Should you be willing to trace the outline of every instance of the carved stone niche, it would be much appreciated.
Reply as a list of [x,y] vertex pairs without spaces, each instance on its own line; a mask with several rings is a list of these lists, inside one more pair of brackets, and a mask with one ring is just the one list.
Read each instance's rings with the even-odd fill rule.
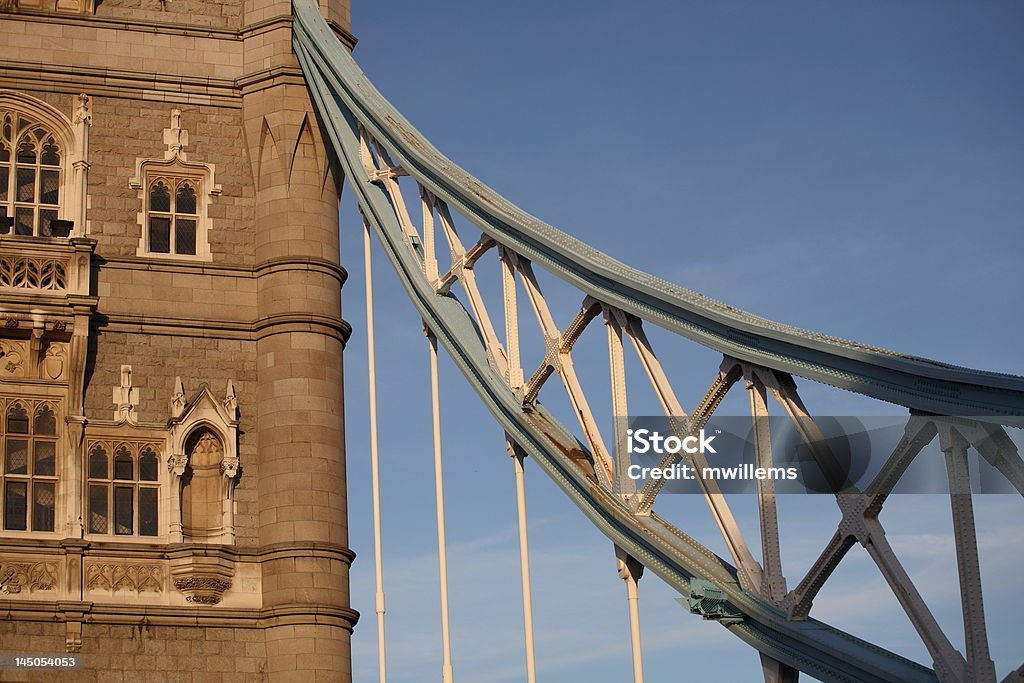
[[167,462],[170,472],[170,542],[186,545],[170,552],[170,572],[172,585],[184,595],[187,602],[198,605],[216,605],[230,588],[235,570],[233,553],[224,547],[235,542],[233,493],[239,474],[238,441],[238,406],[234,384],[229,381],[223,398],[217,398],[206,384],[190,399],[186,399],[184,386],[178,377],[171,400],[171,417],[168,422],[170,455]]
[[237,400],[233,383],[229,381],[225,397],[219,400],[205,384],[189,401],[185,399],[184,388],[179,377],[171,403],[172,416],[168,423],[170,434],[170,455],[168,465],[171,475],[170,541],[174,543],[233,544],[235,539],[233,493],[239,472]]

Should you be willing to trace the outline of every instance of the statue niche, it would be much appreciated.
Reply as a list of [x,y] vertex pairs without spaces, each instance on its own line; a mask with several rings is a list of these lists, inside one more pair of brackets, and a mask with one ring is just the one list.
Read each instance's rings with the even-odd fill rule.
[[181,533],[185,542],[207,542],[213,539],[219,539],[225,531],[225,509],[229,502],[228,481],[222,470],[224,448],[221,440],[208,429],[202,428],[195,431],[186,441],[186,452],[188,461],[182,481],[181,492]]

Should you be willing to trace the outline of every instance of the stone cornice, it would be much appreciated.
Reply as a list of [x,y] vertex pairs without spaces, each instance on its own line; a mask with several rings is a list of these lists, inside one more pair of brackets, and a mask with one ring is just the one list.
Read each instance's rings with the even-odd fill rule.
[[71,93],[77,93],[86,90],[92,95],[235,108],[241,107],[241,94],[235,80],[167,74],[81,65],[66,65],[18,60],[0,59],[0,78],[22,88]]
[[242,95],[246,95],[283,84],[300,85],[305,85],[305,80],[300,68],[293,65],[278,65],[267,69],[247,74],[237,79],[236,84],[240,90]]
[[93,557],[107,557],[121,559],[141,559],[158,560],[169,559],[179,554],[186,554],[199,551],[239,562],[262,562],[294,557],[334,559],[350,566],[355,557],[355,552],[344,545],[320,542],[290,542],[257,546],[240,546],[191,544],[156,544],[145,546],[132,543],[96,541],[73,539],[1,538],[0,551],[5,555],[27,554],[60,556],[71,552],[83,554]]
[[60,14],[23,9],[15,11],[0,10],[0,19],[6,19],[40,23],[73,25],[150,33],[178,35],[237,41],[241,39],[240,31],[228,28],[207,27],[189,24],[141,19],[121,19],[113,17],[99,17],[91,15]]
[[303,313],[273,315],[260,318],[253,325],[257,340],[274,335],[296,332],[320,333],[335,337],[345,345],[351,336],[352,326],[340,317]]
[[356,610],[339,606],[295,604],[256,609],[220,608],[182,606],[136,605],[112,604],[91,602],[0,600],[0,609],[6,618],[27,621],[65,621],[70,617],[75,620],[84,618],[85,624],[128,625],[138,626],[143,619],[150,626],[173,626],[247,628],[268,628],[286,625],[316,624],[342,628],[351,632],[360,615]]
[[[252,23],[240,29],[209,27],[173,22],[164,22],[141,19],[119,19],[115,17],[100,17],[89,15],[60,14],[23,9],[16,11],[0,10],[0,19],[7,19],[50,24],[63,24],[131,31],[238,41],[282,28],[291,28],[292,20],[290,16],[279,16]],[[328,25],[350,50],[354,48],[358,40],[352,33],[333,20]]]
[[186,261],[145,257],[108,257],[100,255],[96,257],[95,262],[100,271],[108,269],[195,274],[219,277],[254,278],[254,267],[245,264]]
[[132,314],[104,313],[99,312],[92,317],[93,324],[98,330],[129,333],[241,340],[246,341],[254,341],[256,336],[253,323],[244,321],[163,317]]
[[351,336],[352,328],[348,322],[339,317],[311,314],[287,314],[264,317],[252,322],[206,319],[160,317],[135,314],[101,313],[92,315],[93,325],[100,330],[115,332],[255,341],[272,335],[294,332],[308,332],[324,334],[338,338],[344,345]]
[[330,260],[316,257],[286,257],[270,259],[255,266],[240,264],[178,261],[136,257],[98,257],[98,266],[100,271],[108,269],[178,273],[218,277],[249,278],[289,271],[308,271],[324,273],[338,280],[343,285],[348,276],[347,269]]
[[320,272],[331,276],[337,279],[342,286],[346,281],[348,276],[345,268],[329,260],[315,257],[282,257],[263,262],[254,269],[255,275],[259,277],[264,275],[290,271],[307,271]]

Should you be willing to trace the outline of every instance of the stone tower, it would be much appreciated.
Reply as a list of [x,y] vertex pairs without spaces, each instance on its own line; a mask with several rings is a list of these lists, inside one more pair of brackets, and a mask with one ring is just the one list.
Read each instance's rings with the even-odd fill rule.
[[[79,652],[85,665],[67,680],[135,680],[136,672],[160,672],[163,681],[349,681],[349,637],[358,615],[349,607],[342,375],[342,351],[351,328],[341,319],[337,163],[325,148],[292,50],[290,0],[0,0],[0,285],[0,652],[39,655]],[[350,47],[348,0],[320,0],[326,17]]]

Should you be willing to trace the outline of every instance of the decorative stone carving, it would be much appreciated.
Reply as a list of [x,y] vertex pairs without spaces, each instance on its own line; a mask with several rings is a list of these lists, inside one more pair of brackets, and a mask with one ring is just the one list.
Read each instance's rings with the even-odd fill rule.
[[56,381],[60,379],[63,375],[65,366],[66,345],[57,343],[51,343],[47,345],[44,357],[41,366],[43,378]]
[[92,122],[92,102],[90,97],[85,92],[78,95],[73,119],[73,123],[77,125],[83,123],[90,126]]
[[171,408],[171,418],[179,418],[185,410],[186,400],[184,386],[180,376],[175,378],[175,389],[170,402]]
[[184,595],[187,602],[199,605],[216,605],[222,600],[223,596],[231,587],[234,574],[234,561],[229,557],[216,553],[188,549],[172,554],[170,561],[172,582],[175,588]]
[[161,566],[156,564],[132,564],[111,563],[87,565],[86,587],[90,590],[107,590],[113,592],[123,591],[141,593],[149,591],[158,593],[163,592],[163,578]]
[[25,342],[18,340],[4,340],[0,342],[0,376],[13,377],[22,377],[26,376],[25,362],[28,352]]
[[0,593],[5,594],[16,594],[21,592],[21,585],[16,571],[13,567],[5,566],[0,568]]
[[113,388],[113,401],[115,405],[114,419],[118,421],[126,421],[134,425],[137,419],[136,408],[138,404],[138,389],[133,387],[131,377],[132,369],[130,365],[122,365],[120,371],[120,386]]
[[46,561],[12,562],[0,559],[0,592],[7,593],[20,593],[23,589],[30,592],[54,590],[56,585],[57,567],[56,562]]
[[19,289],[33,289],[45,291],[64,291],[67,287],[67,263],[66,259],[24,257],[11,254],[4,254],[0,259],[0,287]]
[[174,475],[178,477],[182,476],[188,463],[188,457],[183,454],[176,454],[170,456],[168,459],[168,470]]
[[74,620],[68,620],[66,623],[66,640],[65,645],[67,653],[76,653],[81,652],[82,644],[82,621]]
[[237,419],[238,403],[236,390],[232,380],[229,379],[226,388],[225,397],[222,402],[225,410],[232,419]]
[[186,577],[175,579],[175,588],[184,594],[187,602],[197,604],[214,605],[219,603],[222,599],[223,595],[232,585],[231,581],[216,577],[200,576],[196,577]]

